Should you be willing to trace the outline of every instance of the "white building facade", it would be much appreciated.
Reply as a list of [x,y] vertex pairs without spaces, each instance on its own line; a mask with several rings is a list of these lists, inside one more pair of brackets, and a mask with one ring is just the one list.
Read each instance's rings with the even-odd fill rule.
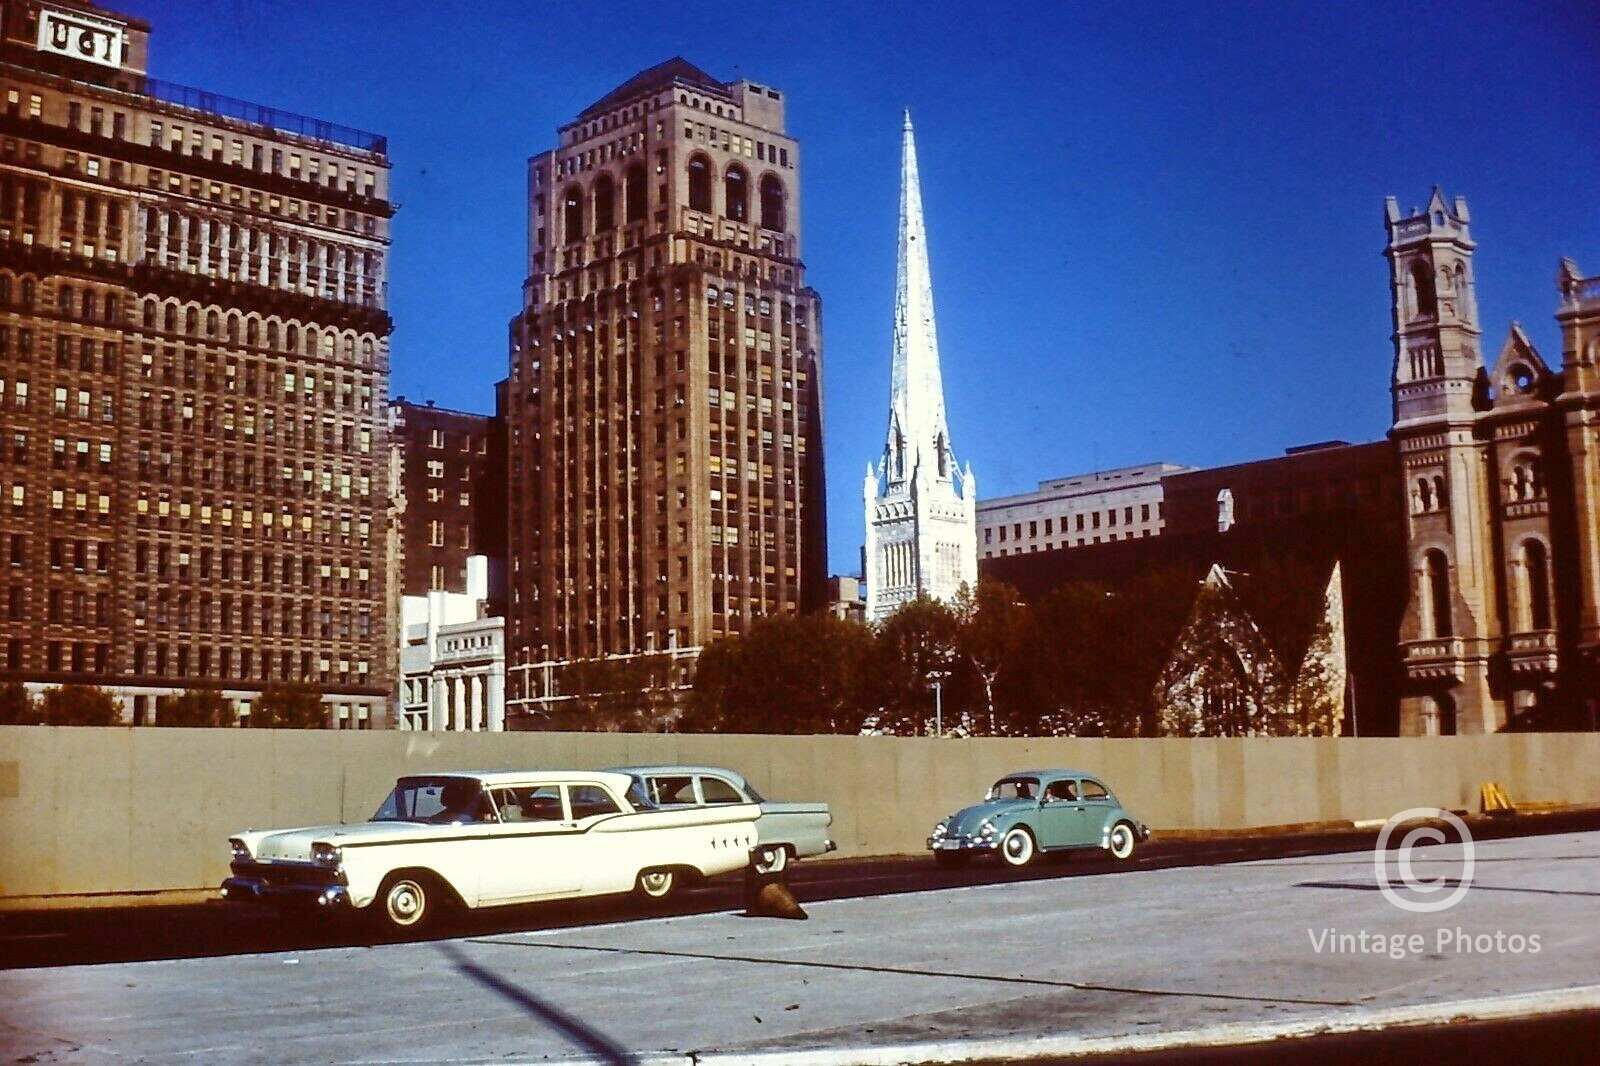
[[880,621],[922,594],[949,603],[964,585],[977,585],[976,482],[970,467],[959,469],[947,426],[928,256],[912,123],[907,112],[903,128],[902,175],[890,417],[884,453],[876,467],[869,465],[864,485],[866,526],[865,571],[867,621]]
[[501,731],[505,729],[505,681],[504,618],[485,614],[489,582],[487,556],[470,556],[467,561],[466,594],[435,590],[424,596],[405,596],[401,602],[400,705],[395,725],[400,729],[418,731]]
[[1040,481],[1038,491],[978,501],[977,520],[980,557],[988,558],[1079,547],[1159,535],[1165,526],[1163,477],[1195,469],[1164,461]]

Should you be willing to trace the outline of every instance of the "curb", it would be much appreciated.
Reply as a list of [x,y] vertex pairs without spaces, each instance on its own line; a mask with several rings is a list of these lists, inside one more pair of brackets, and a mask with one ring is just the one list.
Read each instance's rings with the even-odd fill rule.
[[[637,1066],[898,1066],[1021,1061],[1197,1049],[1220,1049],[1295,1039],[1400,1028],[1422,1028],[1462,1022],[1499,1021],[1600,1009],[1600,984],[1571,988],[1441,1003],[1358,1009],[1269,1023],[1237,1022],[1207,1028],[1151,1033],[1093,1036],[1069,1035],[934,1042],[868,1047],[765,1051],[700,1050],[668,1053],[646,1053],[633,1057]],[[547,1063],[551,1066],[592,1066],[592,1058]]]

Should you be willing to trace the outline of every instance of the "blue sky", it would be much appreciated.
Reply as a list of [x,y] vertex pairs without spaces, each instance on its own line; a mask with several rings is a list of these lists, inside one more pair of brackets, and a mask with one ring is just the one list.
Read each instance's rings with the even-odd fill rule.
[[822,296],[831,569],[855,571],[863,532],[860,475],[880,453],[888,400],[901,108],[914,112],[952,438],[987,497],[1030,490],[1043,478],[1159,459],[1208,466],[1268,457],[1299,443],[1380,438],[1388,426],[1391,353],[1382,199],[1422,206],[1435,184],[1470,201],[1485,351],[1492,360],[1515,318],[1550,362],[1560,363],[1554,276],[1561,255],[1600,275],[1600,7],[1590,0],[1531,3],[1339,3],[783,4],[301,2],[295,0],[130,1],[112,5],[152,21],[152,75],[388,135],[393,168],[392,393],[485,412],[507,364],[506,325],[519,306],[525,244],[525,159],[554,145],[556,127],[641,69],[679,54],[721,79],[747,77],[787,92],[789,130],[802,144],[802,223],[807,278]]

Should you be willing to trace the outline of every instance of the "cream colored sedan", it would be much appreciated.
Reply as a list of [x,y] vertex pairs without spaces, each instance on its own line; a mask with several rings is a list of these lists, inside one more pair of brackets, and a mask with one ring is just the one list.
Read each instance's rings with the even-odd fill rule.
[[402,777],[368,823],[276,830],[248,830],[231,837],[233,875],[220,888],[225,899],[331,911],[347,909],[374,915],[390,927],[403,930],[424,926],[452,907],[478,908],[633,891],[651,900],[665,899],[685,882],[746,868],[759,841],[755,823],[762,811],[757,803],[677,808],[637,808],[629,799],[630,777],[602,770],[428,774]]

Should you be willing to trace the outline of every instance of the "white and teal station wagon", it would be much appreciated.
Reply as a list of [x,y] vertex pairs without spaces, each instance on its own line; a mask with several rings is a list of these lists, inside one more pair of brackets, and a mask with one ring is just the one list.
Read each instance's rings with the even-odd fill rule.
[[994,854],[1013,867],[1027,866],[1042,852],[1098,848],[1119,861],[1131,858],[1138,843],[1148,838],[1149,830],[1121,805],[1100,778],[1077,770],[1054,769],[1025,771],[1005,775],[990,788],[982,803],[963,809],[943,819],[933,829],[926,843],[940,866],[962,866],[973,854]]
[[759,839],[754,825],[762,810],[754,801],[694,807],[641,808],[629,801],[630,776],[602,771],[499,772],[430,774],[402,777],[369,822],[278,830],[248,830],[232,837],[232,874],[220,888],[225,899],[374,914],[392,928],[413,930],[452,906],[475,908],[633,891],[653,900],[666,897],[684,882],[739,870],[750,864]]

